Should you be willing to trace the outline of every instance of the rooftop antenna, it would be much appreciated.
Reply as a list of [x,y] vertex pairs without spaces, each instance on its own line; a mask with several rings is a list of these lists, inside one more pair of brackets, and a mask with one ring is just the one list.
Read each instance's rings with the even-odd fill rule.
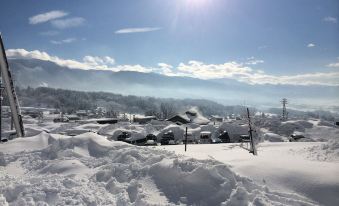
[[12,76],[7,59],[3,42],[1,34],[0,35],[0,65],[2,81],[6,90],[7,95],[9,102],[12,116],[17,136],[19,137],[23,137],[24,135],[24,128],[22,120],[21,112],[18,99],[16,94],[15,89],[13,82]]
[[288,100],[285,98],[283,98],[280,102],[282,103],[283,107],[282,116],[282,120],[285,121],[288,119],[288,113],[286,107],[287,103],[288,105]]

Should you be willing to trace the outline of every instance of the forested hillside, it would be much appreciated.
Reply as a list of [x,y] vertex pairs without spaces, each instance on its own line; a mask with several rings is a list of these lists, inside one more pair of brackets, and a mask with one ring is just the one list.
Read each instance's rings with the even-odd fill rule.
[[[194,106],[198,107],[201,112],[206,115],[224,115],[234,113],[241,113],[245,109],[240,106],[225,106],[208,100],[194,99],[178,99],[166,98],[142,97],[130,95],[127,96],[105,92],[92,92],[76,91],[43,87],[34,88],[29,87],[25,88],[18,88],[16,89],[21,105],[28,107],[38,107],[55,108],[68,113],[71,113],[77,110],[92,110],[98,107],[105,107],[107,110],[117,112],[127,112],[151,115],[156,115],[165,114],[165,118],[175,113],[183,111]],[[4,104],[7,105],[6,98]]]

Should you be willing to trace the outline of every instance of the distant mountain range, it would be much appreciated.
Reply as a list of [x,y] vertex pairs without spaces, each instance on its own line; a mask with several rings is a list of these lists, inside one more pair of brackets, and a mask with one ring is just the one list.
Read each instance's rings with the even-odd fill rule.
[[35,87],[43,86],[57,88],[87,91],[101,91],[142,96],[177,98],[186,98],[209,99],[227,105],[244,104],[259,107],[263,107],[278,106],[281,98],[288,98],[294,107],[318,109],[322,106],[324,109],[331,108],[338,109],[339,95],[339,87],[319,86],[267,85],[252,85],[229,79],[205,80],[187,77],[173,77],[152,73],[144,73],[128,71],[122,71],[118,72],[106,71],[71,69],[66,67],[62,67],[52,62],[33,59],[10,59],[9,62],[17,86],[24,87],[30,86]]

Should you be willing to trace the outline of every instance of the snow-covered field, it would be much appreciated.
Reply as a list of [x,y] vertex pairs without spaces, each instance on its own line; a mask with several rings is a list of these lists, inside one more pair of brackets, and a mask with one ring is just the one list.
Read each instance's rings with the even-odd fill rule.
[[181,157],[172,152],[152,148],[132,146],[125,143],[108,141],[102,136],[91,133],[87,133],[74,137],[69,137],[42,133],[33,137],[16,139],[6,144],[0,145],[0,149],[5,153],[1,155],[0,183],[1,189],[0,201],[2,205],[97,205],[170,205],[179,204],[212,205],[245,205],[249,204],[260,205],[314,205],[313,201],[302,196],[290,193],[275,192],[233,172],[227,165],[212,159],[205,160],[189,159],[185,157]]
[[339,172],[339,160],[338,156],[332,161],[314,161],[309,159],[305,155],[308,150],[316,147],[321,147],[324,143],[316,142],[285,142],[273,143],[267,142],[258,144],[258,156],[254,156],[247,151],[240,147],[240,144],[195,145],[189,145],[185,153],[183,145],[179,145],[163,147],[158,148],[162,150],[174,151],[175,153],[203,160],[216,160],[230,166],[231,170],[242,176],[250,178],[258,184],[265,185],[272,189],[304,195],[313,200],[325,205],[337,205],[339,201],[339,180],[338,176]]
[[[166,131],[173,130],[177,140],[183,133],[183,128],[170,124],[160,125],[158,121],[148,125],[133,125],[126,123],[111,125],[42,122],[26,121],[26,132],[28,137],[15,139],[0,145],[0,205],[336,205],[339,201],[339,163],[338,128],[321,125],[316,121],[310,125],[304,122],[289,122],[279,126],[278,134],[264,128],[260,131],[264,141],[258,144],[258,156],[253,156],[238,143],[226,144],[188,144],[188,151],[184,153],[184,145],[142,147],[115,141],[117,131],[132,131],[132,137],[153,133],[159,137]],[[283,135],[293,127],[298,127],[312,142],[283,142],[288,139]],[[212,125],[202,126],[192,125],[190,131],[194,134],[203,131],[217,130]],[[91,131],[73,137],[59,134],[85,130]],[[244,128],[228,124],[218,127],[230,131]]]

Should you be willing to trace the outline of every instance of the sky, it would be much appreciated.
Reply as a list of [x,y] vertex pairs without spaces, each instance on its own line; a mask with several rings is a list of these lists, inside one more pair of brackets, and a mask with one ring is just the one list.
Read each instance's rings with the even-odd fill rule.
[[33,58],[52,61],[70,68],[124,71],[154,72],[170,76],[188,76],[203,79],[232,79],[252,84],[282,84],[339,86],[339,0],[170,0],[61,0],[0,0],[0,28],[9,58]]

